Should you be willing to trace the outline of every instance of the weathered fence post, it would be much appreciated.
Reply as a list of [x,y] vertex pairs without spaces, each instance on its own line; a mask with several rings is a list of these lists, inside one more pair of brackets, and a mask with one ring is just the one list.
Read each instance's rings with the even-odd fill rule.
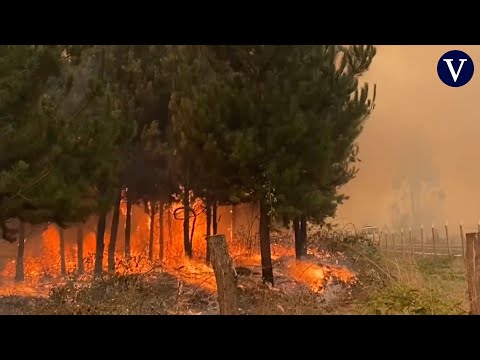
[[462,247],[462,257],[465,258],[465,246],[463,227],[462,223],[460,222],[459,226],[460,228],[461,243]]
[[424,242],[424,238],[423,225],[421,225],[421,238],[422,254],[422,259],[425,255],[424,246],[425,245]]
[[395,256],[396,249],[395,242],[395,230],[392,230],[392,250]]
[[409,237],[411,248],[411,254],[413,258],[414,256],[414,246],[413,242],[412,231],[411,227],[409,227]]
[[381,244],[382,238],[382,232],[380,229],[379,236],[379,250],[382,251],[382,242]]
[[385,251],[387,255],[388,253],[388,230],[386,230],[385,233]]
[[466,264],[468,288],[470,304],[471,314],[474,315],[480,315],[480,237],[480,233],[466,233]]
[[404,230],[405,229],[401,228],[401,241],[402,253],[402,257],[405,256],[404,241]]
[[449,239],[448,228],[448,221],[446,221],[445,226],[445,230],[447,246],[448,256],[451,257],[451,251]]
[[236,276],[232,260],[228,252],[228,247],[225,235],[214,235],[207,238],[208,243],[211,251],[211,262],[215,275],[217,287],[218,301],[221,315],[234,315],[238,313]]
[[432,224],[432,238],[433,244],[434,256],[438,255],[437,254],[436,249],[436,244],[435,231],[434,224]]

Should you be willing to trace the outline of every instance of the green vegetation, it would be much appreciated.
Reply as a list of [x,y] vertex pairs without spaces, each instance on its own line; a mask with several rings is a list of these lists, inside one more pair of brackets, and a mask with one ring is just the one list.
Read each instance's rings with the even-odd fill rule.
[[[13,242],[24,227],[11,227],[12,220],[33,224],[52,222],[62,227],[83,222],[91,215],[97,215],[95,274],[102,277],[107,212],[114,208],[109,254],[109,270],[114,271],[115,236],[118,232],[118,210],[121,198],[126,197],[125,256],[130,257],[131,204],[141,202],[152,217],[175,199],[182,199],[184,216],[184,250],[187,257],[193,257],[190,223],[192,198],[201,198],[207,206],[212,233],[216,232],[214,212],[218,203],[260,202],[260,223],[259,227],[263,281],[274,284],[269,230],[272,217],[289,216],[300,230],[297,235],[297,256],[306,255],[306,219],[321,222],[335,211],[336,205],[345,198],[337,190],[355,175],[353,164],[358,159],[356,142],[364,121],[373,110],[375,90],[372,95],[367,84],[360,86],[359,79],[369,68],[376,53],[373,46],[228,45],[224,46],[103,45],[87,46],[17,46],[0,46],[0,221],[3,239]],[[23,242],[18,251],[19,264],[23,261]],[[17,279],[23,280],[23,267],[19,265]]]
[[463,259],[433,258],[412,258],[408,256],[401,258],[391,258],[379,253],[377,248],[370,243],[368,239],[361,239],[357,242],[353,236],[343,247],[345,251],[345,256],[353,262],[352,267],[360,274],[361,286],[353,305],[354,311],[363,314],[404,314],[431,315],[454,314],[467,314],[469,310],[468,302],[467,289]]

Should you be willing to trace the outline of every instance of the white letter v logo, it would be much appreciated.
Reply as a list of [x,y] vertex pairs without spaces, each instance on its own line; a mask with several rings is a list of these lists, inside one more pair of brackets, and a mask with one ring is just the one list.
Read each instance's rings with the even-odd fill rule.
[[455,82],[456,82],[463,66],[464,62],[468,61],[466,60],[468,59],[459,59],[460,63],[460,65],[456,74],[452,64],[453,59],[443,59],[444,62],[446,62],[450,72],[454,81]]

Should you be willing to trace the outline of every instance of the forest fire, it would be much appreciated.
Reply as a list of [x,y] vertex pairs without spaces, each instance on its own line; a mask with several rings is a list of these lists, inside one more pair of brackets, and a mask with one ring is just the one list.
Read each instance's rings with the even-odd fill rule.
[[[359,151],[356,140],[375,107],[376,87],[360,80],[370,67],[377,50],[372,45],[331,45],[278,47],[274,45],[117,45],[78,45],[27,46],[15,45],[0,51],[0,88],[2,92],[0,132],[5,135],[0,165],[0,237],[9,244],[0,245],[0,279],[35,287],[54,285],[45,303],[75,304],[79,295],[87,311],[100,311],[87,300],[92,299],[111,315],[110,300],[137,298],[137,313],[145,311],[143,295],[152,295],[163,286],[168,294],[178,289],[211,290],[218,286],[216,295],[220,314],[236,314],[244,311],[239,288],[249,282],[263,293],[286,291],[282,284],[293,286],[315,299],[312,289],[319,292],[336,275],[348,282],[355,278],[327,264],[327,257],[306,254],[316,241],[307,228],[313,223],[325,223],[347,196],[339,191],[355,177]],[[155,308],[155,301],[148,305],[150,313],[166,313],[176,306],[177,299],[163,309]],[[111,285],[125,297],[104,290]],[[129,306],[119,312],[131,314],[133,308]],[[282,233],[282,241],[276,242],[275,233]]]
[[[215,276],[211,267],[205,263],[206,251],[206,215],[200,211],[202,203],[195,203],[193,207],[198,215],[189,222],[193,229],[193,259],[184,257],[183,231],[183,220],[175,217],[174,211],[168,210],[164,212],[164,258],[160,260],[160,248],[159,241],[160,223],[158,213],[154,219],[153,244],[150,250],[150,217],[142,206],[133,206],[130,238],[131,246],[131,256],[125,259],[125,223],[126,205],[121,203],[120,221],[116,244],[115,272],[120,275],[143,274],[152,274],[156,272],[167,272],[187,284],[212,292],[216,290]],[[13,281],[16,269],[16,259],[12,260],[6,264],[1,272],[2,278],[9,279],[10,285],[0,285],[3,294],[15,292],[45,294],[48,286],[65,280],[66,276],[73,276],[77,279],[91,279],[95,260],[96,239],[95,218],[82,226],[83,273],[79,275],[78,252],[78,228],[74,227],[63,230],[54,225],[49,225],[39,236],[28,238],[25,244],[24,266],[25,278],[24,284],[14,285]],[[237,207],[234,211],[228,206],[218,208],[218,232],[226,234],[229,244],[229,250],[236,267],[257,268],[256,274],[261,275],[261,259],[258,248],[257,219],[250,205]],[[274,243],[272,245],[272,259],[276,267],[297,282],[306,284],[313,292],[320,292],[331,278],[335,278],[344,283],[351,283],[355,281],[355,275],[346,269],[322,265],[314,262],[295,260],[293,243]],[[104,269],[106,264],[110,234],[108,226],[105,235]],[[64,232],[64,252],[65,274],[62,275],[61,231]],[[291,242],[291,235],[289,231],[284,237]],[[149,261],[149,252],[154,256]]]
[[347,269],[342,267],[321,265],[317,263],[306,261],[297,261],[289,260],[286,265],[289,272],[296,281],[304,283],[308,285],[313,292],[321,292],[328,283],[328,281],[334,279],[345,284],[352,284],[356,282],[356,277],[354,273]]

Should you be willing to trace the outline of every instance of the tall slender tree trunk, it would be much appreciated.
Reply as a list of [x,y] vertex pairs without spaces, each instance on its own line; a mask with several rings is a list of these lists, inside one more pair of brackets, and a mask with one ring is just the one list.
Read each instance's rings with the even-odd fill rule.
[[210,263],[211,252],[210,245],[208,239],[209,236],[211,236],[211,232],[212,212],[212,208],[209,200],[207,196],[206,203],[206,238],[207,236],[206,243],[206,263]]
[[184,246],[185,254],[188,258],[192,258],[192,252],[190,240],[189,225],[190,213],[189,194],[189,190],[188,186],[185,186],[183,198],[184,218],[183,222],[183,226]]
[[131,197],[128,193],[128,190],[127,192],[126,214],[125,225],[125,257],[129,258],[131,255],[130,239],[131,235],[131,219],[132,205],[132,201]]
[[118,231],[120,214],[121,194],[121,188],[115,201],[114,209],[111,226],[110,238],[109,242],[108,251],[108,271],[114,274],[115,270],[115,257],[116,243]]
[[212,235],[217,235],[218,231],[218,219],[217,214],[218,204],[215,200],[212,205],[212,231],[213,231]]
[[59,231],[60,247],[60,251],[61,271],[61,275],[66,277],[67,273],[66,267],[65,250],[65,231],[62,227],[58,227]]
[[271,257],[270,236],[270,216],[268,213],[268,206],[262,201],[260,204],[260,223],[259,225],[261,258],[262,270],[262,277],[264,283],[270,283],[273,287],[274,283],[273,269]]
[[103,272],[103,267],[104,245],[104,240],[106,224],[106,212],[102,212],[99,216],[98,221],[96,239],[96,253],[95,260],[94,273],[95,277],[101,277]]
[[83,274],[84,270],[83,251],[83,230],[82,225],[79,225],[77,229],[77,262],[78,274]]
[[300,246],[301,256],[306,256],[307,254],[307,226],[306,215],[302,215],[300,218],[300,234],[301,242]]
[[21,221],[19,226],[18,241],[17,257],[16,266],[16,271],[15,280],[16,282],[20,282],[24,281],[25,276],[24,275],[24,260],[25,238],[26,237],[25,230],[25,224]]
[[300,231],[300,221],[299,217],[295,217],[293,220],[293,224],[295,243],[295,251],[296,259],[301,259],[302,254],[302,250],[301,249],[302,245],[301,240],[302,242]]
[[168,211],[167,223],[168,229],[168,240],[170,245],[172,245],[173,241],[173,232],[172,215],[173,217],[172,211],[172,207],[170,204]]
[[164,260],[164,250],[165,246],[164,235],[164,204],[161,202],[159,202],[159,259],[162,263]]
[[149,243],[149,260],[151,261],[153,260],[154,232],[154,223],[156,211],[156,207],[155,202],[151,201],[150,202],[150,209],[149,207],[150,213],[150,222]]
[[289,219],[287,215],[283,215],[282,219],[283,225],[286,229],[289,229]]
[[191,226],[190,234],[190,238],[189,245],[191,256],[189,257],[193,257],[193,243],[194,235],[196,227],[196,216],[194,216],[193,219]]

